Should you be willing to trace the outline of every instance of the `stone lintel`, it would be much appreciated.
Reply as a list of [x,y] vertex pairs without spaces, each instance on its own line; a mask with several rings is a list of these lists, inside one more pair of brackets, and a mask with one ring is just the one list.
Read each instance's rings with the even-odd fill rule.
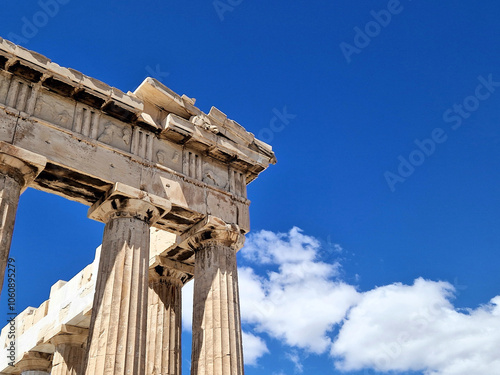
[[45,167],[47,161],[45,157],[24,149],[17,147],[5,142],[0,141],[0,172],[8,175],[16,179],[21,185],[22,190],[26,189],[29,184],[36,178]]
[[106,223],[108,222],[112,215],[134,217],[138,217],[152,225],[171,210],[171,202],[167,199],[156,196],[130,186],[120,183],[115,183],[111,189],[89,209],[88,214],[89,218]]

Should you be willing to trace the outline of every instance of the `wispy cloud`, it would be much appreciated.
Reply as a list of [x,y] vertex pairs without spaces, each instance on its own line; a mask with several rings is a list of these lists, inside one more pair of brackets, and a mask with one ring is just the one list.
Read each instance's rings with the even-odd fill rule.
[[297,352],[293,352],[291,353],[287,353],[287,358],[294,364],[296,373],[303,373],[303,365],[301,362],[301,360]]

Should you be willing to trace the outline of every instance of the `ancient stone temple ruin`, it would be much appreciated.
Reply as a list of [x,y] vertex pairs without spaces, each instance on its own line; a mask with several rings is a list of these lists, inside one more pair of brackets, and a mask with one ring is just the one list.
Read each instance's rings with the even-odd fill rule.
[[276,160],[272,149],[213,106],[208,115],[195,106],[195,99],[178,95],[154,79],[148,78],[133,92],[124,93],[77,71],[61,67],[40,55],[0,39],[0,281],[4,277],[19,197],[28,186],[89,205],[88,217],[105,223],[102,245],[94,262],[69,281],[55,283],[50,292],[50,298],[37,308],[28,308],[16,318],[17,335],[14,360],[9,360],[8,325],[0,336],[0,373],[11,374],[160,375],[181,374],[181,298],[183,285],[194,277],[191,375],[244,374],[236,256],[249,229],[249,205],[245,187]]

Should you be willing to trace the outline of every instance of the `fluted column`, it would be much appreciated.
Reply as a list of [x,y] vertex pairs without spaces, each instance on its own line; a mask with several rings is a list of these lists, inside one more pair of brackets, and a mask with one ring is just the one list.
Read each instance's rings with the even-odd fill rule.
[[190,240],[191,245],[195,250],[195,269],[193,311],[192,375],[240,375],[244,373],[239,299],[236,252],[243,245],[244,237],[236,225],[227,225],[202,230]]
[[116,183],[113,189],[90,209],[89,216],[106,223],[104,233],[89,333],[89,349],[85,375],[145,375],[145,369],[148,280],[150,225],[170,209],[170,203],[164,199],[149,196],[144,192]]
[[45,158],[38,155],[3,142],[0,142],[0,292],[3,285],[5,270],[10,250],[19,199],[23,190],[32,182],[45,166],[46,162]]
[[51,375],[82,375],[86,352],[86,344],[88,336],[88,330],[74,327],[74,333],[61,333],[51,339],[50,342],[55,345],[55,350],[52,362],[52,366]]
[[16,365],[16,372],[22,375],[49,375],[51,367],[51,355],[46,353],[36,352],[27,352],[23,357]]
[[149,272],[148,311],[147,340],[146,367],[146,375],[181,375],[181,356],[182,312],[181,308],[182,304],[181,290],[183,285],[190,277],[183,272],[169,267],[157,266]]

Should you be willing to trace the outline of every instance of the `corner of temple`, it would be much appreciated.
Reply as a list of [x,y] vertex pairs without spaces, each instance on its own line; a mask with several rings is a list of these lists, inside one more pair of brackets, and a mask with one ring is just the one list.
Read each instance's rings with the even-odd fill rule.
[[89,208],[88,217],[94,220],[106,223],[113,217],[134,217],[146,221],[149,225],[153,225],[171,210],[171,202],[167,199],[160,197],[121,183],[115,183],[102,198]]

